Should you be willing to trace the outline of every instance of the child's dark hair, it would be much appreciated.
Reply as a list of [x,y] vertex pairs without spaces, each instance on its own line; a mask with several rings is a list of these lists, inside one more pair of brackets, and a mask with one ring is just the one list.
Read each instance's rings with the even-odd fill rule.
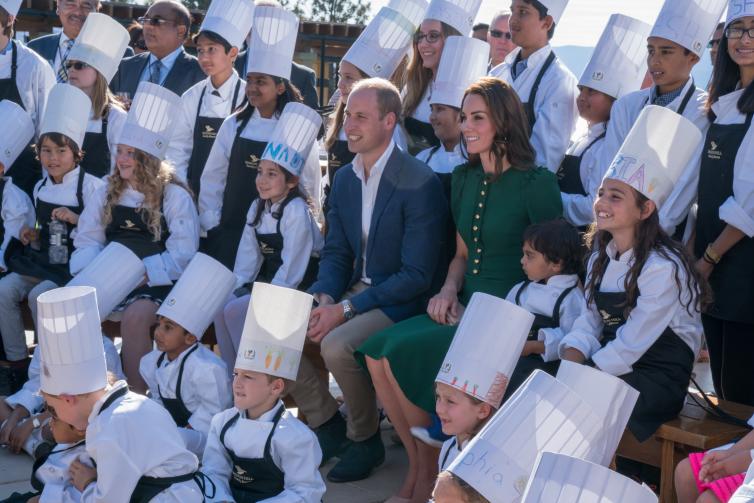
[[[640,294],[638,284],[639,276],[651,253],[654,252],[673,263],[674,278],[678,292],[678,299],[690,315],[692,311],[700,312],[711,303],[711,292],[708,282],[695,270],[693,258],[682,244],[671,238],[662,228],[659,221],[659,212],[656,208],[651,215],[637,224],[633,249],[633,259],[624,280],[624,287],[626,294],[626,301],[624,305],[624,314],[627,318],[631,310],[635,307]],[[585,290],[588,304],[593,302],[595,292],[603,277],[610,259],[606,249],[613,236],[608,231],[598,230],[596,226],[592,226],[586,236],[586,242],[596,256],[593,262],[591,272],[588,277]],[[642,208],[649,199],[634,189],[632,189],[638,207]],[[679,274],[679,266],[683,268],[686,275],[685,284],[682,284]],[[684,290],[688,290],[688,298],[684,301]]]
[[226,54],[228,54],[233,47],[225,38],[218,34],[212,31],[207,30],[203,30],[193,36],[193,40],[194,44],[197,44],[199,38],[203,36],[203,37],[207,38],[210,42],[222,45]]
[[[276,85],[283,83],[285,90],[282,94],[278,95],[274,112],[274,115],[279,116],[282,112],[286,104],[293,102],[303,103],[303,98],[301,93],[297,87],[291,83],[288,79],[284,79],[276,76],[270,76]],[[253,115],[254,107],[246,100],[239,110],[237,117],[238,122],[245,120]]]
[[84,153],[73,140],[64,134],[51,132],[52,133],[45,133],[40,136],[35,148],[38,161],[44,139],[48,139],[54,143],[57,147],[69,147],[73,153],[74,164],[78,164],[83,160]]
[[[303,199],[308,202],[306,195],[304,193],[297,183],[296,186],[291,189],[285,199],[281,207],[283,207],[290,201],[298,197]],[[251,224],[252,227],[256,227],[260,223],[262,215],[265,209],[266,201],[258,197],[259,204],[258,202],[254,219]],[[288,183],[294,179],[294,175],[284,168],[280,167],[281,170],[285,178],[285,182]],[[273,217],[280,219],[283,215],[273,213]]]
[[562,218],[531,225],[524,230],[523,241],[536,251],[542,254],[549,262],[561,264],[561,274],[579,274],[582,270],[584,258],[581,238],[577,229]]
[[[537,0],[522,0],[527,4],[531,5],[538,11],[539,15],[539,19],[542,20],[548,15],[549,15],[548,8],[539,1]],[[549,40],[553,38],[556,26],[556,25],[553,19],[553,23],[547,34]]]

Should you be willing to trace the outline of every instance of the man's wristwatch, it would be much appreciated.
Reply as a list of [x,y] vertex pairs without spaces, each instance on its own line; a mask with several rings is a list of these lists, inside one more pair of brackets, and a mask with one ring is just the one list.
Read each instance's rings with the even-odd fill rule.
[[353,306],[350,300],[344,300],[340,303],[343,307],[343,314],[346,321],[351,320],[356,314],[355,308]]
[[37,416],[33,416],[31,421],[34,429],[39,429],[41,426],[42,425]]

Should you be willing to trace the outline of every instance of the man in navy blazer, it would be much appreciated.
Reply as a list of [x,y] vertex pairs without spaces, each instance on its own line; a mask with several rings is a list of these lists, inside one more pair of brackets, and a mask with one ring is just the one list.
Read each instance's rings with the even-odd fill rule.
[[394,85],[383,79],[365,79],[356,84],[349,95],[344,126],[349,149],[356,154],[352,164],[341,169],[334,178],[327,221],[328,231],[320,261],[318,278],[310,290],[318,304],[311,314],[307,335],[312,342],[319,343],[322,357],[341,388],[349,412],[347,424],[338,411],[338,404],[329,394],[327,385],[304,356],[292,394],[296,402],[317,434],[323,453],[323,460],[338,455],[341,459],[326,476],[333,482],[345,482],[363,479],[384,460],[384,447],[381,442],[375,393],[367,373],[353,357],[354,351],[373,334],[411,316],[421,313],[426,305],[443,247],[448,209],[439,178],[425,165],[398,148],[391,139],[401,110],[400,96]]
[[[99,0],[58,0],[56,7],[56,11],[62,26],[62,32],[43,36],[30,41],[27,46],[38,54],[50,64],[57,77],[62,65],[65,61],[66,49],[66,40],[75,41],[89,13],[100,11],[101,6]],[[123,57],[129,57],[134,55],[133,48],[127,47]]]
[[123,60],[120,64],[118,71],[110,83],[111,90],[115,93],[128,93],[127,98],[132,99],[140,82],[145,80],[159,84],[180,96],[189,88],[206,77],[200,67],[197,58],[185,52],[183,45],[190,30],[191,20],[190,13],[181,3],[171,0],[159,0],[150,6],[144,17],[139,19],[143,26],[144,40],[149,51]]

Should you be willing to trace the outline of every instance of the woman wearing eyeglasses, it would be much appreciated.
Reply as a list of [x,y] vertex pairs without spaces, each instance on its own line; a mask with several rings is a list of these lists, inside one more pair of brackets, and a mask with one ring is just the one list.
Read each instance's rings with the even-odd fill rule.
[[697,204],[698,208],[693,248],[697,261],[697,269],[709,280],[714,293],[714,306],[701,316],[709,349],[713,383],[719,397],[754,406],[754,372],[750,356],[754,346],[754,267],[754,179],[752,167],[754,156],[754,129],[751,124],[754,111],[754,4],[731,0],[729,4],[726,25],[720,44],[707,103],[708,116],[712,121],[702,151],[699,173]]
[[404,75],[404,86],[402,90],[403,110],[403,124],[408,136],[408,148],[412,156],[428,148],[440,145],[440,141],[436,136],[429,121],[431,111],[430,102],[442,52],[447,37],[455,35],[468,34],[472,27],[469,21],[475,18],[481,4],[481,0],[433,0],[428,7],[425,17],[414,36],[412,54]]
[[495,14],[489,29],[487,41],[490,45],[490,58],[488,71],[500,64],[504,61],[508,54],[514,50],[517,46],[512,41],[512,36],[510,31],[509,22],[511,12],[506,9]]

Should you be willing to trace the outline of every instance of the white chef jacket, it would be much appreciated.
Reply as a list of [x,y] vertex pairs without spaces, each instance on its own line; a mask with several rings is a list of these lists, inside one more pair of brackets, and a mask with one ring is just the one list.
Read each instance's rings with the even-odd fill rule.
[[284,242],[281,254],[282,264],[270,283],[281,286],[296,289],[303,279],[312,254],[320,252],[324,244],[324,238],[306,202],[301,198],[295,198],[288,203],[283,212],[282,219],[279,221],[271,215],[279,210],[281,202],[271,205],[267,202],[257,227],[252,226],[261,199],[257,198],[252,204],[247,214],[246,223],[239,245],[234,268],[237,288],[254,281],[258,274],[264,259],[256,234],[275,234],[279,223]]
[[[594,361],[600,369],[617,377],[633,371],[632,365],[642,357],[669,326],[689,347],[695,356],[699,352],[703,330],[700,314],[691,307],[690,315],[685,305],[691,295],[686,286],[686,275],[680,264],[672,262],[653,251],[644,265],[638,279],[639,296],[625,324],[618,328],[616,338],[601,348],[599,341],[602,337],[603,320],[594,302],[588,304],[588,308],[575,322],[571,331],[562,339],[559,349],[561,358],[566,348],[575,348]],[[618,259],[616,245],[612,240],[607,246],[607,252],[610,258],[601,283],[601,292],[624,292],[624,282],[634,258],[633,250],[626,251]],[[682,290],[681,303],[674,275],[675,265]],[[596,254],[590,257],[587,277],[589,277]]]
[[[584,153],[580,167],[580,178],[587,195],[561,193],[564,217],[572,224],[578,227],[589,225],[594,221],[593,206],[603,177],[609,165],[600,165],[601,151],[604,144],[604,138],[595,140],[606,131],[607,122],[590,125],[587,134],[574,141],[565,153],[569,155],[578,156]],[[585,153],[584,152],[590,145],[592,145]]]
[[[23,103],[23,107],[30,115],[38,133],[48,94],[51,89],[56,82],[56,77],[48,62],[31,49],[16,41],[15,43],[17,54],[16,84]],[[10,78],[11,73],[12,52],[10,46],[5,54],[0,56],[0,79]]]
[[[280,419],[272,437],[270,453],[275,464],[284,474],[284,490],[277,496],[263,500],[264,503],[319,503],[324,495],[326,488],[319,471],[322,454],[318,441],[313,432],[286,410]],[[210,501],[219,502],[234,502],[229,485],[229,481],[233,467],[233,463],[220,439],[221,430],[228,421],[240,411],[233,407],[213,416],[204,454],[202,471],[213,480],[216,486],[216,496]],[[256,420],[248,419],[244,410],[234,424],[225,432],[225,445],[234,451],[235,455],[244,458],[262,458],[266,441],[271,431],[274,417],[279,407],[283,406],[282,401],[278,401],[275,406]]]
[[[190,87],[181,97],[181,108],[174,125],[174,130],[166,154],[166,159],[174,165],[177,174],[181,179],[186,180],[188,167],[193,148],[193,139],[199,101],[204,91],[201,108],[198,115],[209,118],[227,118],[245,100],[245,81],[240,78],[234,69],[232,74],[220,87],[216,88],[212,85],[210,77]],[[239,91],[234,103],[233,98],[236,86],[239,82]],[[212,92],[216,92],[221,95],[216,97]]]
[[459,449],[459,443],[457,437],[453,436],[443,442],[438,460],[438,472],[441,472],[449,468],[452,463],[458,456],[461,452],[468,444],[470,440],[467,440]]
[[[232,405],[232,393],[225,363],[216,355],[200,343],[196,343],[200,346],[192,352],[185,364],[181,385],[181,398],[187,409],[192,412],[189,422],[191,428],[177,428],[189,450],[201,458],[204,448],[212,417]],[[166,398],[175,398],[180,365],[194,346],[190,346],[171,362],[166,356],[158,369],[157,362],[163,352],[154,350],[142,357],[139,368],[140,374],[148,386],[152,400],[162,405],[160,393]]]
[[87,455],[85,446],[83,442],[78,444],[57,444],[48,458],[39,468],[36,472],[36,477],[45,485],[39,499],[40,503],[79,503],[81,499],[81,492],[72,484],[69,471],[71,463],[77,460],[88,466],[93,467],[92,459]]
[[434,154],[429,158],[434,147],[428,148],[418,153],[415,157],[419,160],[426,163],[435,173],[442,174],[447,174],[452,173],[455,167],[467,162],[463,155],[461,144],[459,142],[452,151],[447,151],[444,147],[440,146]]
[[[165,187],[162,210],[169,232],[164,252],[144,258],[143,262],[147,273],[149,286],[170,285],[177,280],[198,249],[199,239],[199,224],[195,205],[191,196],[182,186],[171,183]],[[96,193],[96,203],[85,209],[79,220],[78,230],[74,242],[76,249],[71,257],[70,270],[75,275],[94,259],[107,244],[105,235],[106,225],[102,220],[107,188],[104,187]],[[122,194],[118,204],[129,207],[138,207],[143,203],[144,194],[128,187]]]
[[[559,313],[560,317],[560,327],[538,329],[538,340],[545,343],[545,352],[540,355],[545,362],[559,360],[559,345],[565,334],[570,332],[576,319],[577,319],[587,311],[586,301],[582,289],[577,286],[562,301]],[[545,284],[531,282],[523,291],[519,300],[520,306],[533,314],[540,314],[548,317],[552,315],[555,305],[562,292],[578,283],[578,275],[557,275],[549,278]],[[505,299],[512,303],[516,304],[516,295],[526,282],[522,282],[512,287]]]
[[[222,213],[223,197],[228,174],[230,156],[238,125],[237,114],[232,114],[224,121],[218,132],[201,177],[201,185],[198,203],[201,226],[202,231],[208,231],[219,225]],[[306,195],[312,199],[315,217],[321,213],[322,187],[318,148],[312,147],[300,177],[300,185]],[[258,110],[255,109],[249,122],[241,133],[242,138],[258,141],[268,141],[278,121],[277,117],[266,119],[260,116]]]
[[[140,477],[145,475],[152,477],[173,477],[195,472],[199,464],[196,456],[187,450],[171,416],[165,409],[146,397],[130,392],[114,401],[112,405],[100,414],[100,409],[109,396],[116,391],[127,386],[126,381],[117,381],[94,406],[90,415],[86,433],[86,452],[97,464],[97,480],[86,487],[81,498],[81,503],[127,503]],[[203,501],[203,496],[198,486],[193,480],[174,484],[153,498],[150,503],[199,503]]]
[[35,211],[31,201],[27,194],[12,183],[11,177],[1,177],[5,180],[5,184],[2,195],[2,207],[0,207],[0,225],[4,225],[4,234],[2,242],[0,242],[0,271],[6,270],[6,265],[4,261],[4,257],[6,249],[12,238],[20,239],[20,231],[25,226],[33,228],[36,220]]
[[[111,158],[111,172],[116,167],[117,147],[120,134],[126,121],[127,115],[126,111],[116,106],[110,106],[108,113],[108,127],[106,136]],[[101,133],[102,129],[102,119],[93,119],[91,115],[87,125],[86,132]]]
[[[576,101],[579,93],[576,78],[559,59],[555,60],[544,75],[540,83],[533,108],[536,120],[530,139],[536,154],[536,161],[538,165],[547,167],[551,172],[556,172],[562,161],[579,117]],[[544,63],[553,50],[549,44],[529,56],[526,69],[514,80],[511,72],[521,48],[514,49],[501,64],[490,70],[489,75],[499,78],[513,86],[522,102],[528,102],[533,85]]]

